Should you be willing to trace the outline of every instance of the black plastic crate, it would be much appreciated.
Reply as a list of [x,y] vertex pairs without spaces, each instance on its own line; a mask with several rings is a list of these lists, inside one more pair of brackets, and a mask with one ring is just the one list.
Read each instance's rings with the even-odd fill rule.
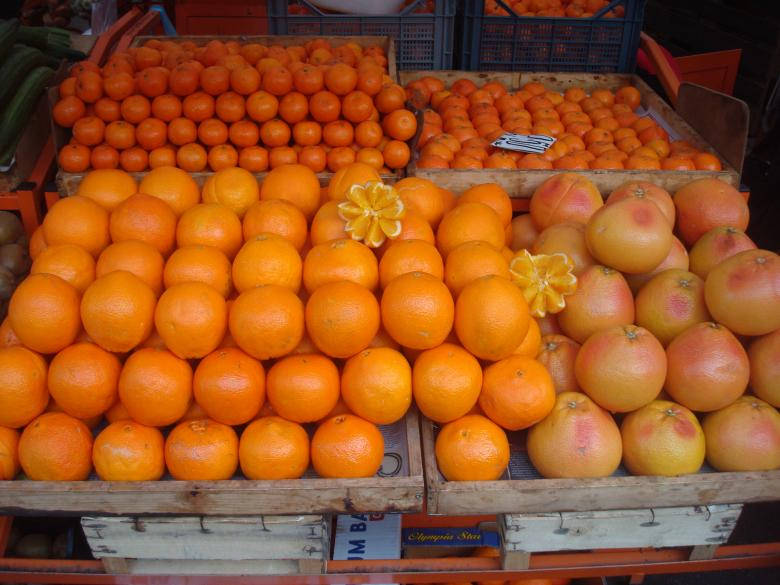
[[[510,6],[502,0],[496,0],[510,15],[506,16],[484,15],[484,0],[465,0],[463,19],[463,42],[460,53],[460,68],[471,70],[510,71],[629,72],[634,70],[646,0],[614,0],[591,18],[527,17],[514,15]],[[621,5],[625,8],[625,15],[620,18],[603,18],[603,14]]]
[[[386,15],[358,15],[326,13],[306,0],[268,0],[268,15],[271,34],[331,36],[389,36],[395,39],[397,69],[422,70],[453,69],[453,43],[456,0],[436,0],[433,13],[415,13],[415,9],[425,5],[424,0],[417,0],[398,13]],[[306,13],[290,13],[289,6],[297,6]]]

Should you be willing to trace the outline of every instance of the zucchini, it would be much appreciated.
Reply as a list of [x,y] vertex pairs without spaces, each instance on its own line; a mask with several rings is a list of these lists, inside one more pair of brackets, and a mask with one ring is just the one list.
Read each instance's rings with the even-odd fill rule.
[[0,21],[0,61],[4,60],[7,55],[16,41],[19,27],[19,20],[15,18],[10,20]]
[[0,119],[0,166],[7,166],[11,161],[15,153],[15,150],[30,116],[37,105],[40,95],[54,76],[54,72],[50,67],[40,66],[32,70],[17,89],[16,93],[10,102],[5,108]]
[[60,29],[45,27],[36,27],[20,26],[18,31],[17,42],[36,47],[42,50],[55,46],[69,48],[71,44],[71,39],[69,34],[65,31],[64,35],[58,32],[52,32],[62,30]]
[[0,67],[0,80],[2,80],[2,84],[0,84],[0,111],[8,103],[19,85],[33,68],[48,64],[49,59],[38,49],[24,45],[17,44],[13,46],[12,50]]
[[70,61],[79,61],[84,60],[88,57],[85,53],[71,48],[59,46],[53,46],[49,45],[44,51],[47,55],[56,59],[66,59]]

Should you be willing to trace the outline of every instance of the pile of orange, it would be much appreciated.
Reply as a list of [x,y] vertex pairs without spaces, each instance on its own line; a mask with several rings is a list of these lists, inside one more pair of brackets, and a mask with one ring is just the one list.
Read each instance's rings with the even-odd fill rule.
[[323,39],[311,41],[304,46],[284,46],[213,40],[201,47],[190,41],[150,39],[144,45],[113,54],[102,68],[87,60],[72,66],[71,75],[59,85],[59,99],[51,112],[56,123],[73,131],[70,142],[59,150],[59,167],[68,172],[82,172],[88,169],[119,168],[132,173],[162,166],[175,166],[193,172],[239,166],[256,173],[285,164],[301,163],[316,171],[335,171],[357,159],[385,172],[406,166],[410,151],[405,142],[416,134],[416,117],[404,107],[405,92],[387,74],[387,57],[380,46],[363,46],[350,42],[335,46]]
[[[517,92],[510,92],[501,81],[486,82],[480,87],[467,78],[458,79],[447,89],[442,80],[426,76],[407,84],[406,89],[410,101],[420,108],[425,108],[423,126],[418,143],[418,168],[490,169],[546,169],[579,170],[596,169],[619,170],[721,170],[721,162],[713,154],[700,151],[684,140],[670,141],[667,132],[650,117],[636,114],[642,96],[634,86],[623,86],[614,91],[606,88],[594,89],[589,95],[581,87],[571,87],[562,93],[547,89],[541,82],[528,82]],[[492,147],[491,143],[506,132],[553,136],[557,141],[543,154],[524,153]]]
[[[510,7],[514,14],[519,16],[552,17],[589,18],[611,3],[607,0],[524,0],[514,1],[508,0],[504,3]],[[508,11],[494,0],[484,0],[484,14],[494,16],[509,16]],[[604,18],[622,18],[625,13],[625,6],[619,5],[604,14]]]
[[[705,458],[718,470],[759,470],[780,468],[780,373],[780,258],[757,248],[744,233],[748,208],[738,191],[714,178],[694,181],[671,195],[651,183],[625,184],[605,200],[588,180],[576,174],[555,175],[532,194],[529,214],[513,217],[510,196],[497,184],[475,185],[457,196],[427,180],[409,177],[380,192],[367,189],[379,178],[375,168],[356,162],[338,171],[322,190],[312,169],[285,164],[270,171],[261,184],[244,168],[222,169],[199,188],[187,173],[172,166],[151,170],[139,184],[124,171],[105,169],[88,173],[75,196],[56,202],[30,241],[31,275],[18,286],[0,331],[0,473],[12,479],[21,467],[29,479],[85,480],[93,469],[104,480],[158,480],[166,471],[176,479],[221,480],[240,472],[250,479],[299,478],[311,464],[320,477],[369,477],[381,467],[384,443],[377,426],[399,422],[413,403],[441,427],[434,446],[440,471],[449,480],[494,480],[504,475],[511,453],[506,432],[528,429],[527,449],[533,465],[545,477],[607,476],[623,462],[632,473],[658,475],[696,473]],[[561,271],[576,275],[576,288],[560,292],[552,281]],[[550,313],[535,319],[538,298],[524,281],[541,287]],[[378,220],[373,211],[392,208],[399,213]],[[90,430],[105,420],[111,423],[94,437]],[[620,429],[610,413],[626,413]],[[344,216],[356,204],[366,213]],[[539,275],[525,273],[529,258]],[[554,308],[562,293],[566,306]]]

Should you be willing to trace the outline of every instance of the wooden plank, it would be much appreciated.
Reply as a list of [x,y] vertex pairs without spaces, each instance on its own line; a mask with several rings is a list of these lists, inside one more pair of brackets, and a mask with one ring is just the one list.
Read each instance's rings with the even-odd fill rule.
[[742,504],[724,504],[722,505],[624,510],[500,515],[499,519],[504,548],[509,551],[537,552],[567,550],[587,550],[597,548],[656,548],[698,545],[718,545],[726,542],[733,530],[741,513]]
[[330,517],[319,515],[287,516],[198,517],[194,516],[154,517],[133,517],[115,516],[81,517],[82,528],[95,558],[113,558],[189,560],[324,559],[330,547]]
[[697,545],[693,547],[689,556],[689,560],[693,561],[704,560],[709,560],[713,558],[718,546],[717,544],[712,544],[710,545]]
[[408,474],[389,477],[346,479],[305,478],[293,480],[259,481],[236,479],[221,481],[194,481],[118,482],[90,481],[76,482],[46,482],[23,480],[0,482],[0,514],[17,515],[23,513],[97,515],[132,515],[171,514],[205,516],[232,515],[257,515],[258,510],[268,514],[311,514],[387,512],[392,513],[422,511],[424,484],[419,436],[419,420],[416,409],[412,408],[400,424],[405,425]]
[[422,444],[427,491],[427,509],[429,513],[456,515],[585,511],[686,506],[774,501],[780,499],[780,471],[748,472],[701,473],[676,477],[644,476],[613,476],[605,478],[579,479],[545,479],[447,482],[441,475],[435,463],[434,444],[435,438],[433,424],[424,418],[421,423]]
[[239,561],[207,560],[126,559],[123,571],[109,571],[114,574],[145,575],[227,575],[276,575],[309,574],[323,573],[325,568],[325,562],[318,560],[295,560],[291,559],[275,560],[243,560]]

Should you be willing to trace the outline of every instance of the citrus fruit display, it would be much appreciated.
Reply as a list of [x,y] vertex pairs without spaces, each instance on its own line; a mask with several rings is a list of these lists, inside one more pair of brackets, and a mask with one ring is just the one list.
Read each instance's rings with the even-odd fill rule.
[[[444,480],[497,480],[508,475],[508,463],[518,454],[544,478],[608,477],[622,464],[632,474],[669,475],[696,473],[705,457],[715,469],[772,469],[778,467],[777,312],[780,302],[776,254],[750,245],[734,215],[703,206],[704,224],[693,214],[694,205],[647,182],[631,182],[603,195],[587,178],[569,172],[550,178],[531,194],[530,213],[513,218],[511,194],[496,183],[475,184],[455,194],[414,176],[386,185],[374,168],[356,161],[343,167],[322,188],[313,169],[298,163],[277,166],[261,179],[242,168],[219,169],[201,188],[184,170],[166,165],[148,172],[139,186],[125,171],[91,174],[81,195],[56,202],[31,246],[35,268],[13,293],[0,335],[0,474],[53,481],[86,479],[92,471],[107,481],[147,481],[165,478],[200,481],[370,477],[378,474],[385,452],[384,426],[398,424],[414,406],[434,423],[435,456]],[[688,247],[702,276],[689,270]]]
[[[141,45],[112,53],[104,67],[86,71],[77,64],[59,87],[59,99],[53,106],[54,123],[71,131],[71,141],[60,149],[58,162],[63,171],[76,173],[93,170],[140,172],[164,166],[176,166],[188,172],[215,171],[239,167],[254,173],[297,162],[317,172],[335,172],[352,162],[361,162],[384,174],[406,166],[410,157],[409,142],[418,128],[415,113],[405,108],[406,91],[388,75],[388,56],[381,46],[315,39],[292,46],[217,40],[196,42],[173,39],[149,39]],[[79,194],[115,206],[129,191],[109,195],[87,183]],[[209,185],[203,201],[228,204],[225,197],[214,196]],[[247,208],[237,207],[240,218]]]
[[[504,3],[511,9],[513,14],[520,16],[540,16],[578,18],[586,18],[591,17],[609,4],[608,0],[593,0],[589,1],[581,0],[545,0],[541,1],[533,0],[520,0],[518,1]],[[485,15],[502,16],[510,15],[508,11],[494,0],[484,0],[484,11]],[[619,5],[606,12],[604,18],[622,18],[625,13],[625,6]]]
[[[686,141],[671,139],[666,130],[651,117],[642,114],[640,107],[642,99],[639,89],[631,85],[609,88],[593,88],[589,94],[581,87],[569,87],[564,91],[554,91],[538,81],[531,81],[511,92],[502,81],[486,81],[479,86],[469,78],[456,79],[447,87],[443,81],[430,76],[424,76],[405,84],[408,101],[423,112],[423,124],[420,130],[415,161],[417,168],[434,169],[607,170],[721,170],[721,162],[713,153],[701,151]],[[556,140],[543,154],[529,153],[492,146],[493,141],[506,133],[550,136]],[[523,1],[513,4],[519,15],[533,15],[529,8],[545,6],[538,14],[545,17],[565,12],[561,2]],[[579,1],[566,8],[580,12],[576,16],[593,15],[591,9],[604,2],[588,2],[588,7]]]

